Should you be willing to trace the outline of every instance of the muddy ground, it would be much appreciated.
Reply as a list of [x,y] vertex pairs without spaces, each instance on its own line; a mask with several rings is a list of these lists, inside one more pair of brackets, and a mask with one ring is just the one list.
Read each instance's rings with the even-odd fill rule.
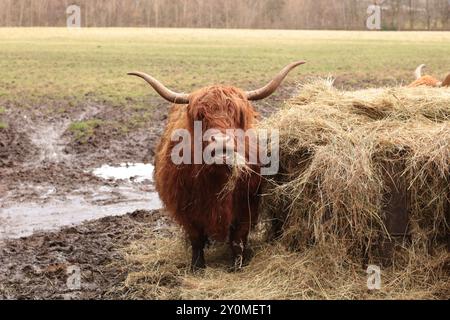
[[[125,280],[129,271],[116,268],[114,262],[123,258],[120,249],[134,241],[160,233],[170,235],[169,222],[159,211],[148,211],[142,210],[118,217],[107,217],[82,224],[78,226],[65,228],[57,232],[39,232],[31,236],[19,239],[5,241],[0,246],[0,299],[117,299],[124,298],[123,293],[109,290],[115,285]],[[79,271],[80,277],[79,287],[70,285],[70,269],[76,267]]]
[[[124,258],[120,250],[132,241],[162,233],[170,236],[172,224],[164,214],[163,210],[150,210],[146,198],[154,191],[151,179],[139,182],[102,179],[92,174],[92,170],[104,164],[117,165],[121,163],[152,163],[156,144],[163,129],[167,116],[167,104],[159,99],[154,101],[157,105],[145,124],[124,132],[113,126],[94,126],[92,134],[82,142],[70,129],[71,123],[78,121],[100,120],[104,123],[115,121],[125,123],[140,115],[141,110],[132,112],[127,108],[88,102],[62,111],[57,102],[26,107],[7,101],[3,103],[5,110],[0,119],[8,127],[0,129],[0,299],[84,299],[125,298],[124,293],[115,292],[110,289],[124,280],[129,270],[118,269],[115,262]],[[30,223],[29,219],[51,219],[54,212],[48,210],[66,210],[65,206],[73,206],[82,219],[88,210],[101,211],[100,219],[90,216],[91,220],[80,224],[76,217],[69,226],[52,225],[51,220],[45,227],[49,230],[39,231],[42,225]],[[294,91],[293,86],[284,89],[277,95],[255,106],[263,118],[276,110]],[[69,289],[67,282],[74,266],[81,271],[81,288]],[[23,215],[23,221],[17,222],[11,215]],[[120,208],[121,212],[112,212],[113,208]]]

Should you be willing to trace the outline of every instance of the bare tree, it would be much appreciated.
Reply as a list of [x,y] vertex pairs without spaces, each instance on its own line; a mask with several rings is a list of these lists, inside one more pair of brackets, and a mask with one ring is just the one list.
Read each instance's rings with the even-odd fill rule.
[[[365,29],[366,12],[368,6],[379,0],[184,0],[173,0],[169,1],[151,0],[0,0],[0,26],[65,26],[65,7],[74,3],[81,6],[83,15],[82,26],[91,27],[135,26],[142,27],[182,27],[249,28],[318,29]],[[383,26],[396,30],[432,29],[439,30],[450,30],[450,8],[449,0],[386,0],[383,6]]]

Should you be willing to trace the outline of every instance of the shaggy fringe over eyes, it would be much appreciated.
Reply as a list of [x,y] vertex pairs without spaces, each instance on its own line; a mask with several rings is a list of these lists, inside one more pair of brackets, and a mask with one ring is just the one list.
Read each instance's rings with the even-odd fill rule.
[[205,129],[217,129],[238,128],[246,130],[253,125],[253,120],[257,114],[254,110],[253,106],[246,100],[244,92],[239,89],[232,87],[211,86],[199,90],[191,94],[191,101],[188,107],[188,112],[191,122],[196,121],[202,121],[210,127]]

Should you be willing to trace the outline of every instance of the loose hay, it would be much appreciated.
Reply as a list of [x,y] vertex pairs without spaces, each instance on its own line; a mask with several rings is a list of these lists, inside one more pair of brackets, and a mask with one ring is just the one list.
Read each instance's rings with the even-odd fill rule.
[[[280,129],[280,173],[265,185],[262,209],[267,217],[252,236],[251,243],[255,254],[249,265],[236,273],[228,272],[230,256],[227,246],[214,246],[206,251],[208,267],[204,274],[190,274],[188,265],[190,252],[181,238],[160,238],[145,242],[137,242],[125,250],[127,264],[121,267],[130,270],[127,281],[114,289],[123,293],[124,298],[173,299],[450,299],[450,255],[445,241],[449,241],[450,119],[450,90],[423,88],[392,88],[345,92],[333,88],[331,82],[322,80],[303,85],[300,95],[289,101],[283,109],[260,124],[260,128]],[[381,290],[368,291],[366,263],[378,263],[376,249],[384,239],[389,239],[383,209],[393,185],[404,186],[407,191],[410,217],[409,236],[397,244],[389,266],[382,267]],[[281,222],[282,228],[277,241],[267,242],[265,227],[275,220]]]
[[[121,267],[131,270],[125,283],[113,288],[116,298],[119,291],[125,299],[312,299],[448,299],[450,295],[448,279],[443,276],[448,270],[448,253],[442,248],[430,259],[424,257],[406,262],[403,267],[382,269],[381,281],[381,290],[369,291],[367,287],[367,279],[366,268],[346,255],[342,248],[334,243],[316,246],[302,252],[293,252],[280,244],[253,243],[255,254],[249,265],[240,272],[234,273],[228,271],[230,256],[226,245],[213,247],[206,251],[208,267],[204,273],[194,274],[189,272],[189,253],[183,240],[179,238],[170,239],[161,238],[150,241],[136,243],[125,250],[127,264]],[[447,263],[447,271],[442,269]]]

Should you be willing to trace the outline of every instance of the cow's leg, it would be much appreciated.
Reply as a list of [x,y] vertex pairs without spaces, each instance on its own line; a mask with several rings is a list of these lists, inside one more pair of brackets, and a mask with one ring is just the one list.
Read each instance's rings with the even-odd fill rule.
[[244,252],[246,249],[248,237],[252,225],[256,224],[258,216],[258,197],[252,197],[246,201],[244,206],[236,213],[236,218],[231,228],[230,233],[230,244],[233,257],[232,266],[235,270],[241,269],[243,265],[246,261],[244,261],[245,257]]
[[190,232],[189,236],[192,248],[192,255],[191,270],[193,271],[197,271],[197,270],[206,268],[205,260],[204,255],[204,249],[207,239],[207,238],[202,231],[195,230]]
[[232,253],[232,267],[234,270],[238,270],[243,267],[244,259],[244,251],[246,247],[248,235],[250,230],[250,223],[240,220],[235,223],[231,228],[230,233],[230,245]]

